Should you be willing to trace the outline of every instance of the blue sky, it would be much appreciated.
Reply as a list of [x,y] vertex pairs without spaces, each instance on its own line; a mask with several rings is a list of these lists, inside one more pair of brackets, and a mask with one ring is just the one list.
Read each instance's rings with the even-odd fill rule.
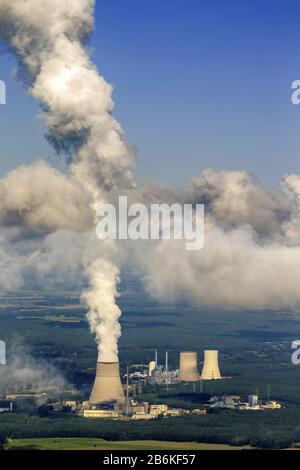
[[[228,169],[246,169],[257,175],[264,184],[277,185],[282,175],[288,173],[300,173],[300,106],[291,105],[291,81],[300,78],[300,1],[293,0],[98,0],[96,11],[96,30],[91,39],[94,59],[104,77],[114,85],[115,115],[124,127],[129,142],[137,149],[137,168],[139,175],[179,184],[198,174],[203,167],[212,166],[215,170]],[[43,138],[43,125],[38,117],[39,107],[14,80],[11,71],[15,65],[14,60],[7,55],[0,55],[0,79],[7,81],[7,106],[0,106],[1,153],[0,176],[20,164],[26,164],[38,158],[49,159],[54,165],[63,166]]]

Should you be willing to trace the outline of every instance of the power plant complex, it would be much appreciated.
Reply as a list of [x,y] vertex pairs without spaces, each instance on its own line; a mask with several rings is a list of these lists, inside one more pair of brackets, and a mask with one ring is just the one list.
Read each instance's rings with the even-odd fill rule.
[[221,379],[218,361],[218,350],[204,350],[204,361],[201,376],[199,376],[197,351],[186,351],[180,352],[179,361],[179,369],[173,370],[169,370],[168,359],[168,350],[166,354],[166,362],[164,366],[157,365],[157,353],[154,361],[150,361],[147,369],[143,372],[135,372],[129,375],[127,372],[127,381],[126,398],[125,396],[124,389],[121,382],[119,362],[97,362],[96,375],[89,400],[89,404],[92,406],[103,403],[114,402],[119,405],[125,405],[128,398],[128,380],[136,380],[140,383],[142,380],[150,384],[175,384],[181,382],[195,382],[205,380],[217,380]]
[[[218,362],[218,350],[204,350],[204,360],[198,363],[197,351],[180,351],[178,360],[179,366],[176,370],[169,366],[169,351],[166,351],[165,365],[158,364],[157,351],[155,349],[155,360],[151,360],[148,364],[133,364],[127,367],[127,373],[122,375],[126,381],[122,386],[119,362],[98,361],[96,367],[96,374],[88,401],[89,388],[84,388],[79,395],[78,389],[64,389],[54,391],[50,388],[43,391],[37,390],[30,384],[24,389],[7,390],[6,394],[0,394],[0,412],[23,412],[29,407],[37,409],[47,401],[51,407],[51,413],[66,411],[88,418],[96,418],[126,420],[140,420],[155,419],[159,417],[170,417],[181,416],[189,414],[204,415],[216,408],[237,410],[243,412],[248,411],[278,410],[282,407],[281,403],[270,399],[269,390],[267,402],[258,398],[258,392],[249,396],[248,401],[237,395],[229,395],[213,396],[208,393],[203,393],[203,382],[222,379]],[[190,401],[191,393],[196,403],[196,407],[187,406],[173,407],[165,403],[158,403],[159,391],[160,386],[167,387],[171,386],[176,395],[179,391],[188,396],[186,401]],[[149,397],[149,392],[155,396],[153,403],[143,400],[143,392]],[[195,393],[197,383],[199,383],[199,393]],[[199,372],[199,365],[203,368],[200,376]]]

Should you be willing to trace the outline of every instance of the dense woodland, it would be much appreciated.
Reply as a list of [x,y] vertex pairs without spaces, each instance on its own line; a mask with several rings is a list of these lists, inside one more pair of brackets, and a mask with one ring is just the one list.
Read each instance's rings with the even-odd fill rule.
[[228,411],[215,412],[206,416],[189,416],[177,418],[163,418],[151,421],[129,422],[95,419],[86,419],[69,415],[51,416],[42,418],[36,415],[3,413],[0,417],[0,430],[1,442],[8,438],[57,437],[87,437],[100,438],[108,440],[130,440],[143,439],[202,442],[209,443],[225,443],[233,445],[249,445],[262,448],[284,448],[300,441],[299,414],[293,409],[287,409],[280,412],[270,411],[264,413],[254,412],[245,414]]

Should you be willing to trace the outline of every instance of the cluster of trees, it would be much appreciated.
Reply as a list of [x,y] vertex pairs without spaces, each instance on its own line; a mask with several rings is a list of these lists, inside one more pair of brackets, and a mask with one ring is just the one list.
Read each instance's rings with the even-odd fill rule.
[[242,414],[228,411],[201,416],[187,416],[175,418],[163,418],[153,421],[127,422],[97,419],[91,420],[72,415],[64,414],[54,416],[42,417],[35,415],[30,416],[26,414],[3,413],[0,417],[0,434],[2,443],[8,438],[59,437],[87,437],[100,438],[108,440],[137,440],[146,439],[155,440],[188,441],[237,445],[248,445],[261,448],[283,448],[291,446],[295,442],[300,441],[300,432],[297,428],[296,422],[299,418],[293,416],[293,411],[284,410],[284,413],[276,418],[275,412]]

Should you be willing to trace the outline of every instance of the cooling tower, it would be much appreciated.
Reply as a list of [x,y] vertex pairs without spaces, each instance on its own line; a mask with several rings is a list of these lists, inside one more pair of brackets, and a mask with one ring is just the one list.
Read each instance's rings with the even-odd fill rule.
[[204,353],[204,362],[201,377],[202,380],[206,380],[221,379],[221,376],[218,363],[218,351],[216,350],[205,350]]
[[180,353],[179,376],[179,380],[188,382],[188,381],[192,382],[200,380],[199,379],[199,377],[197,369],[197,353],[195,352],[182,352]]
[[121,384],[119,366],[119,362],[97,362],[96,375],[89,402],[93,404],[115,400],[119,403],[124,403],[125,399],[124,392]]

